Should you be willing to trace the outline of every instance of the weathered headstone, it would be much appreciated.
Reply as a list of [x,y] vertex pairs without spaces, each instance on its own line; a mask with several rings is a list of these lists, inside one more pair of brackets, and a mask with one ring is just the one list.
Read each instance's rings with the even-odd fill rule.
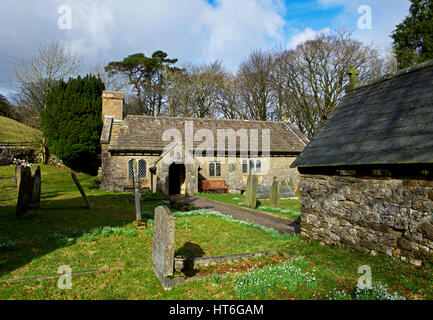
[[32,190],[31,199],[29,205],[30,209],[36,209],[40,208],[41,202],[40,204],[41,188],[41,171],[39,166],[37,166],[35,170],[34,174],[31,178],[32,180]]
[[255,209],[257,205],[257,199],[258,183],[258,179],[256,175],[251,175],[248,177],[247,190],[247,194],[245,202],[246,207],[252,208]]
[[20,217],[27,213],[28,211],[32,193],[32,188],[31,169],[28,167],[22,167],[20,174],[18,189],[18,194],[16,212],[16,217]]
[[280,188],[280,199],[285,199],[295,197],[295,194],[290,187],[291,186],[285,186],[281,185]]
[[270,197],[270,187],[268,186],[259,185],[258,188],[257,198],[260,199],[269,199]]
[[71,176],[75,183],[77,187],[80,192],[82,197],[86,204],[89,209],[92,209],[92,206],[80,183],[78,179],[74,173],[71,173]]
[[249,192],[251,181],[251,174],[249,174],[247,180],[246,188],[245,193],[245,205],[248,201],[249,203]]
[[159,279],[173,275],[174,271],[174,258],[175,236],[175,221],[176,219],[172,214],[168,207],[164,206],[158,206],[155,210],[154,218],[152,250],[152,267]]
[[270,203],[271,207],[275,208],[279,208],[280,192],[280,187],[276,177],[274,177],[272,185],[270,189]]
[[137,222],[141,222],[141,208],[140,203],[141,195],[140,188],[140,184],[138,172],[138,165],[137,161],[133,158],[133,178],[134,196],[135,204],[136,220]]

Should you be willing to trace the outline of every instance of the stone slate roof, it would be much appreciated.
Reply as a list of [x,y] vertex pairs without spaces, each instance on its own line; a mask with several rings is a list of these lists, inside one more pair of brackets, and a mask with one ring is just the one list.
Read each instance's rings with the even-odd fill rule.
[[312,167],[393,164],[410,164],[433,163],[433,60],[399,71],[393,78],[385,77],[378,81],[356,88],[345,95],[319,132],[313,138],[310,143],[292,165],[292,167]]
[[[113,121],[108,118],[104,119],[104,125],[101,137],[101,143],[108,144],[108,151],[161,151],[171,142],[163,142],[162,137],[164,130],[173,128],[179,130],[182,134],[184,140],[185,138],[185,121],[192,121],[194,133],[201,129],[209,129],[213,134],[215,141],[215,148],[217,145],[217,129],[232,129],[237,132],[240,129],[259,129],[258,136],[259,136],[258,143],[260,152],[262,144],[261,139],[262,129],[270,129],[270,149],[271,153],[291,153],[298,154],[303,151],[308,141],[302,133],[292,124],[286,121],[280,122],[249,121],[237,120],[213,119],[182,118],[168,117],[157,117],[137,115],[128,115],[121,121]],[[194,141],[194,150],[203,141]],[[239,151],[239,138],[237,144],[237,151]],[[226,141],[226,152],[229,144]]]

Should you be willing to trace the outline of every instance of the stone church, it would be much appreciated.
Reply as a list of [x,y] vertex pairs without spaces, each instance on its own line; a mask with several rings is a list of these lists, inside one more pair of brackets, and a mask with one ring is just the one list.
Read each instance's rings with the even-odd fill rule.
[[308,142],[304,135],[294,125],[287,121],[275,122],[168,117],[158,117],[138,115],[124,115],[124,92],[103,91],[102,107],[103,127],[101,138],[101,189],[106,190],[125,191],[133,188],[133,177],[132,158],[138,163],[138,174],[142,188],[169,195],[174,194],[193,195],[201,190],[201,180],[225,180],[230,192],[238,193],[245,189],[248,175],[251,172],[258,175],[260,185],[271,185],[273,177],[292,186],[299,184],[299,174],[296,169],[290,168],[295,159],[304,149]]

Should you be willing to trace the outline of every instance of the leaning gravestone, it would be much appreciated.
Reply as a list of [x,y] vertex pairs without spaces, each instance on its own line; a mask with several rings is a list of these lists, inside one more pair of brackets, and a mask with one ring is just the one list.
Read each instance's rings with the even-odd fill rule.
[[276,177],[274,177],[272,185],[270,189],[270,204],[272,208],[279,208],[280,192],[280,187]]
[[247,186],[247,194],[245,202],[246,207],[255,209],[257,205],[257,201],[258,181],[258,177],[255,175],[250,175],[248,179],[249,179],[249,182]]
[[37,166],[35,170],[34,175],[31,177],[32,181],[32,190],[31,199],[29,205],[30,209],[39,209],[41,204],[40,202],[41,192],[41,171],[39,166]]
[[31,169],[28,167],[22,167],[20,174],[18,189],[18,195],[16,211],[16,217],[20,217],[27,213],[31,199],[33,186],[32,188]]
[[175,222],[176,218],[172,215],[171,211],[165,206],[160,206],[155,209],[154,220],[154,224],[152,248],[152,267],[155,273],[160,280],[174,274],[174,258],[175,236]]
[[86,204],[89,209],[92,209],[91,203],[90,202],[81,185],[78,179],[74,173],[71,173],[71,176],[77,187],[80,192],[81,195]]

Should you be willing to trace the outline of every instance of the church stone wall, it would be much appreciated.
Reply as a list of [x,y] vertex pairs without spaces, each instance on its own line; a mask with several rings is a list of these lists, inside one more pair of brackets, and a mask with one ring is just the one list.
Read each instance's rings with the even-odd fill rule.
[[[128,162],[133,158],[137,160],[145,159],[147,166],[147,171],[146,178],[141,180],[142,187],[151,189],[155,191],[168,194],[168,167],[162,160],[157,163],[157,171],[152,180],[152,176],[149,171],[149,167],[160,159],[160,156],[111,155],[107,150],[107,145],[102,145],[101,190],[122,191],[126,188],[133,188],[132,180],[128,176]],[[186,193],[193,194],[198,191],[198,184],[199,176],[205,179],[216,180],[225,180],[229,186],[230,191],[234,192],[242,190],[245,190],[248,175],[242,173],[242,159],[235,157],[235,162],[236,166],[230,168],[228,158],[224,158],[221,162],[221,176],[209,176],[209,165],[214,159],[203,157],[197,157],[197,163],[190,167],[186,166]],[[259,184],[270,186],[275,175],[280,182],[284,182],[292,187],[296,192],[299,182],[299,174],[297,170],[290,168],[291,163],[296,159],[293,157],[269,157],[269,169],[267,173],[262,174],[258,174]],[[201,170],[196,172],[199,164]]]

